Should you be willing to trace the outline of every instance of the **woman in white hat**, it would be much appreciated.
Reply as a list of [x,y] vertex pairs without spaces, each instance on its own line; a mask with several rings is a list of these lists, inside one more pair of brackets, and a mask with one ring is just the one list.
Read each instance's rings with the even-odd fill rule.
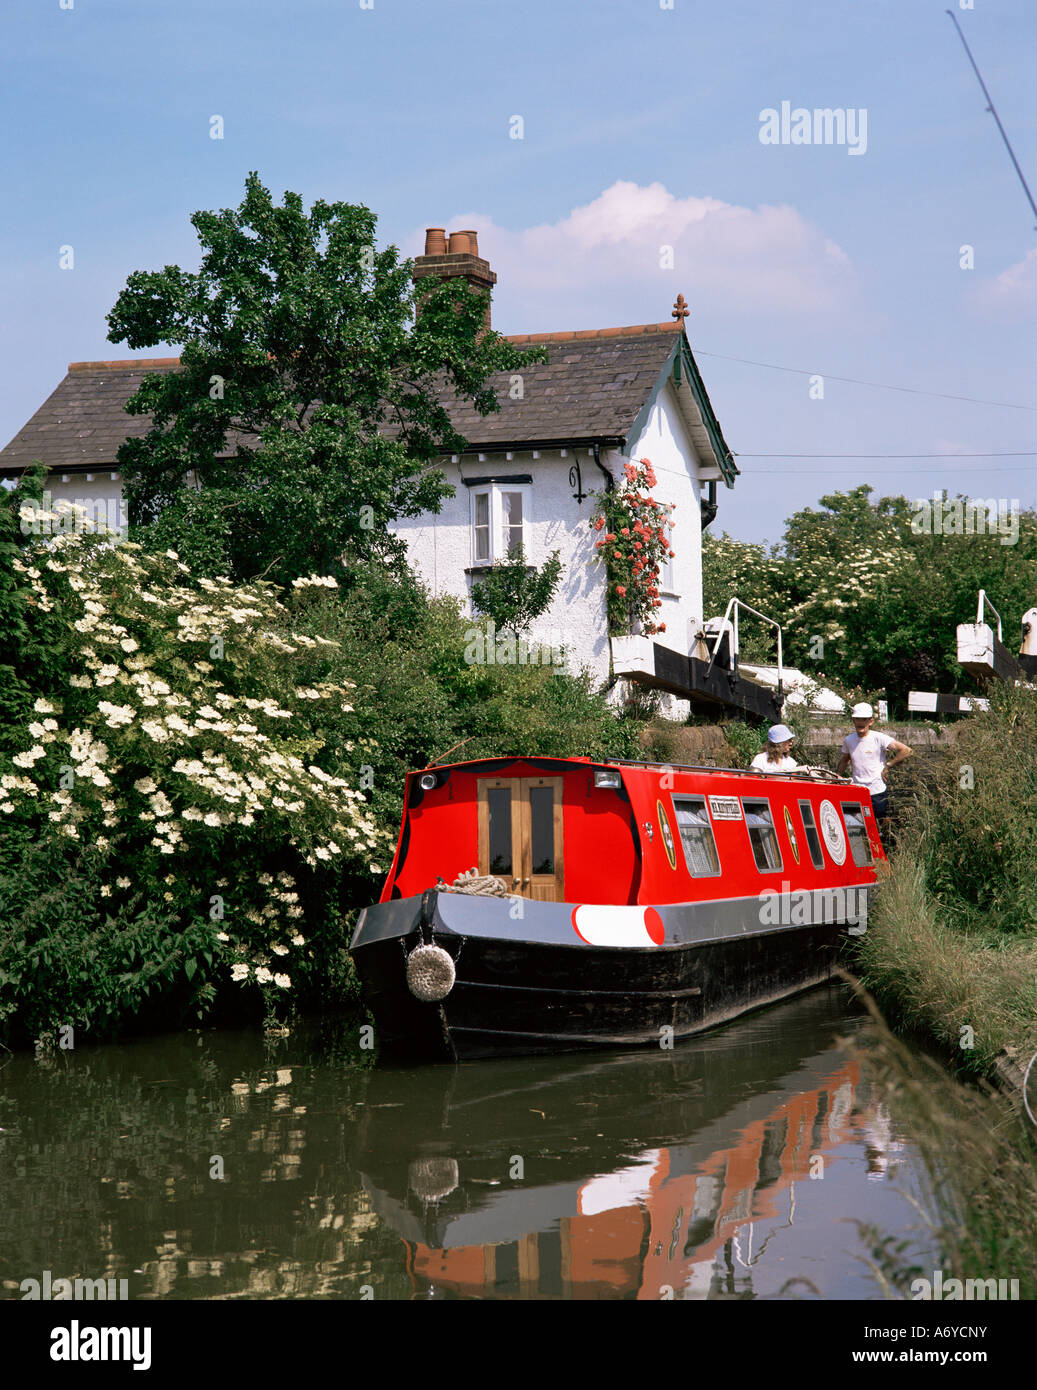
[[750,765],[750,769],[760,772],[771,773],[792,771],[798,767],[797,762],[788,755],[794,736],[791,730],[782,724],[769,727],[767,737],[767,748],[755,756]]

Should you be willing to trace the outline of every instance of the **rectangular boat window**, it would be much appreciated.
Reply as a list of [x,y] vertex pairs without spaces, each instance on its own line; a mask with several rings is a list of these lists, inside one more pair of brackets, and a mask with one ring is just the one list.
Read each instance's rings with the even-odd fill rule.
[[554,787],[548,786],[530,786],[531,840],[531,874],[554,874]]
[[751,844],[757,867],[762,872],[781,871],[782,861],[775,831],[769,801],[743,799],[743,807]]
[[847,829],[850,847],[854,862],[857,866],[865,866],[873,863],[872,855],[862,809],[859,803],[844,801],[842,807],[843,818]]
[[810,856],[815,869],[824,869],[824,858],[818,831],[811,802],[807,800],[799,800],[799,806]]
[[507,786],[500,788],[489,788],[487,794],[489,829],[489,874],[512,874],[512,857],[511,788]]
[[674,797],[673,802],[677,824],[689,873],[693,876],[711,876],[720,874],[720,865],[709,815],[704,797],[683,798]]

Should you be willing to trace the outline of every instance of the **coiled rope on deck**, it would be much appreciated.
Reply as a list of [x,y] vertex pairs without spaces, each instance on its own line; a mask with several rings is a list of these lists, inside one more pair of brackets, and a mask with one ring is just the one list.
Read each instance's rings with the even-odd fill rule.
[[460,873],[453,884],[448,885],[440,875],[435,886],[438,891],[455,892],[479,895],[505,897],[510,895],[508,887],[503,879],[490,875],[478,875],[478,869],[474,867],[468,871]]

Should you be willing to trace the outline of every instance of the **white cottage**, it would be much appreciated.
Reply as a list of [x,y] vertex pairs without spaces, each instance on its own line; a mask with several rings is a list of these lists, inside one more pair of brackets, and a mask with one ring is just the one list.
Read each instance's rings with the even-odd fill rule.
[[[434,594],[452,594],[471,609],[471,586],[519,540],[529,563],[539,566],[556,550],[564,566],[554,604],[530,631],[530,641],[566,647],[571,664],[588,667],[600,681],[623,674],[705,707],[727,705],[775,717],[771,699],[718,667],[707,671],[709,652],[703,642],[701,534],[716,513],[716,484],[732,486],[739,470],[723,437],[684,332],[685,302],[679,297],[670,322],[510,337],[517,346],[547,348],[548,362],[493,381],[501,411],[485,417],[447,394],[442,399],[468,448],[441,461],[455,492],[438,513],[397,522],[414,567]],[[50,494],[89,506],[117,526],[123,521],[116,453],[126,436],[146,433],[149,420],[124,414],[123,407],[148,371],[176,370],[178,359],[139,359],[73,363],[53,394],[0,454],[0,476],[10,481],[36,458],[50,466]],[[594,491],[620,486],[627,460],[649,458],[659,479],[653,496],[674,508],[670,541],[675,555],[660,578],[665,643],[640,636],[610,638],[606,615],[606,573],[594,550]],[[428,230],[424,255],[415,261],[413,278],[462,276],[476,287],[491,289],[497,278],[478,252],[476,233]]]

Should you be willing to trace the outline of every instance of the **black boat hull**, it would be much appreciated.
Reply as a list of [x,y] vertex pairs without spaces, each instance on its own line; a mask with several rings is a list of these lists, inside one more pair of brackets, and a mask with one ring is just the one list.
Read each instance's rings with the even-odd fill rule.
[[[844,924],[830,921],[805,926],[744,924],[739,932],[710,931],[704,922],[684,932],[687,942],[639,947],[568,944],[557,940],[505,939],[491,923],[498,904],[484,902],[479,918],[491,917],[490,928],[480,932],[452,929],[427,896],[417,921],[403,901],[380,906],[396,910],[370,926],[364,941],[363,922],[354,939],[353,954],[365,1001],[374,1017],[377,1042],[382,1053],[412,1060],[439,1061],[522,1053],[556,1052],[601,1047],[666,1047],[752,1010],[791,996],[830,979]],[[433,942],[452,956],[455,984],[439,1003],[425,1003],[412,996],[406,982],[406,958],[418,944]],[[537,912],[530,912],[532,923],[519,928],[526,938],[558,935],[554,930],[537,931]],[[676,908],[663,911],[673,922]]]

